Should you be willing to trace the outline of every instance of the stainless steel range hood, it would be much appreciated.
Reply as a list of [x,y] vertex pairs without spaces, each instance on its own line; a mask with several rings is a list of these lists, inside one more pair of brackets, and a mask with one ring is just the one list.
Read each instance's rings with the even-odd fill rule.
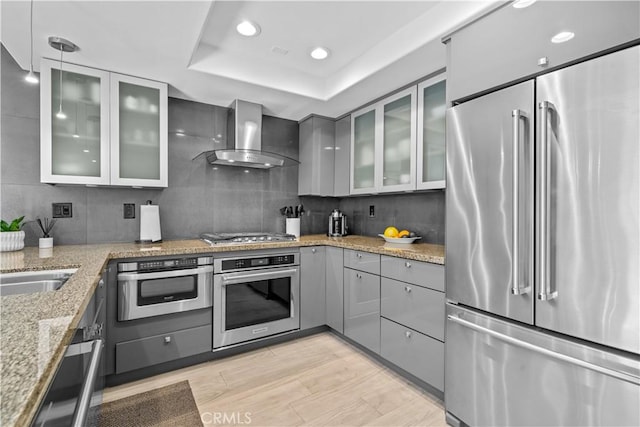
[[216,165],[237,166],[263,169],[267,169],[298,164],[297,160],[281,155],[262,150],[262,105],[240,100],[235,100],[230,107],[227,125],[227,148],[204,152],[209,163]]

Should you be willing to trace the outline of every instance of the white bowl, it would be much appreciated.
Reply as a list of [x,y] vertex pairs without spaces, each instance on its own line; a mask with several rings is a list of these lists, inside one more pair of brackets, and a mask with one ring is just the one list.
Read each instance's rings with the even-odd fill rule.
[[378,234],[378,236],[382,237],[386,242],[391,243],[410,244],[417,240],[421,239],[421,237],[409,237],[397,238],[387,237],[382,234]]

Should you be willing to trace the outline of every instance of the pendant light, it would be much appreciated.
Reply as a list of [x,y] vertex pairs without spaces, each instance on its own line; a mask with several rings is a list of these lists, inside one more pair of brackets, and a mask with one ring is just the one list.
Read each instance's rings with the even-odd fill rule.
[[25,80],[29,83],[34,84],[40,83],[38,78],[33,71],[33,0],[31,0],[30,5],[30,69],[29,73],[25,76]]
[[59,110],[56,114],[57,118],[62,120],[67,118],[67,117],[62,108],[62,95],[63,73],[63,52],[76,52],[79,48],[75,44],[63,38],[59,37],[52,36],[48,38],[49,45],[53,48],[60,51],[60,67],[59,71],[60,75],[59,98]]

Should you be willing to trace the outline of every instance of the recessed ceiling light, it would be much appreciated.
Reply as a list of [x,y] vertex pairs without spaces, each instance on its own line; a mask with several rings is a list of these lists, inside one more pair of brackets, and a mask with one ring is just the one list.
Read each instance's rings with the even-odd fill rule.
[[312,50],[310,54],[312,58],[319,60],[326,59],[329,55],[329,50],[323,47],[317,47]]
[[95,163],[98,161],[94,159],[93,160],[92,158],[92,162]]
[[530,6],[538,0],[517,0],[511,5],[515,8],[525,8],[529,6]]
[[247,37],[256,36],[260,33],[260,27],[256,24],[252,22],[246,20],[239,23],[236,27],[237,32],[242,35]]
[[574,38],[575,34],[573,32],[567,31],[562,31],[553,36],[551,40],[554,43],[563,43],[568,41]]
[[88,153],[91,151],[87,149],[84,149],[83,151],[84,153]]
[[229,159],[228,161],[229,163],[233,163],[236,161],[232,159]]
[[272,165],[269,163],[264,163],[264,166],[269,167]]

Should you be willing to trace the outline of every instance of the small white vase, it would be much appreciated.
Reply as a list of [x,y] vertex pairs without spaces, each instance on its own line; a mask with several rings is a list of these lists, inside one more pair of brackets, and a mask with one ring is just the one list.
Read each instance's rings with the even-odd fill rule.
[[22,250],[24,246],[25,231],[14,231],[12,232],[0,232],[0,252],[6,252]]
[[51,237],[47,238],[40,238],[39,241],[39,248],[41,249],[52,248],[53,246],[53,238]]

